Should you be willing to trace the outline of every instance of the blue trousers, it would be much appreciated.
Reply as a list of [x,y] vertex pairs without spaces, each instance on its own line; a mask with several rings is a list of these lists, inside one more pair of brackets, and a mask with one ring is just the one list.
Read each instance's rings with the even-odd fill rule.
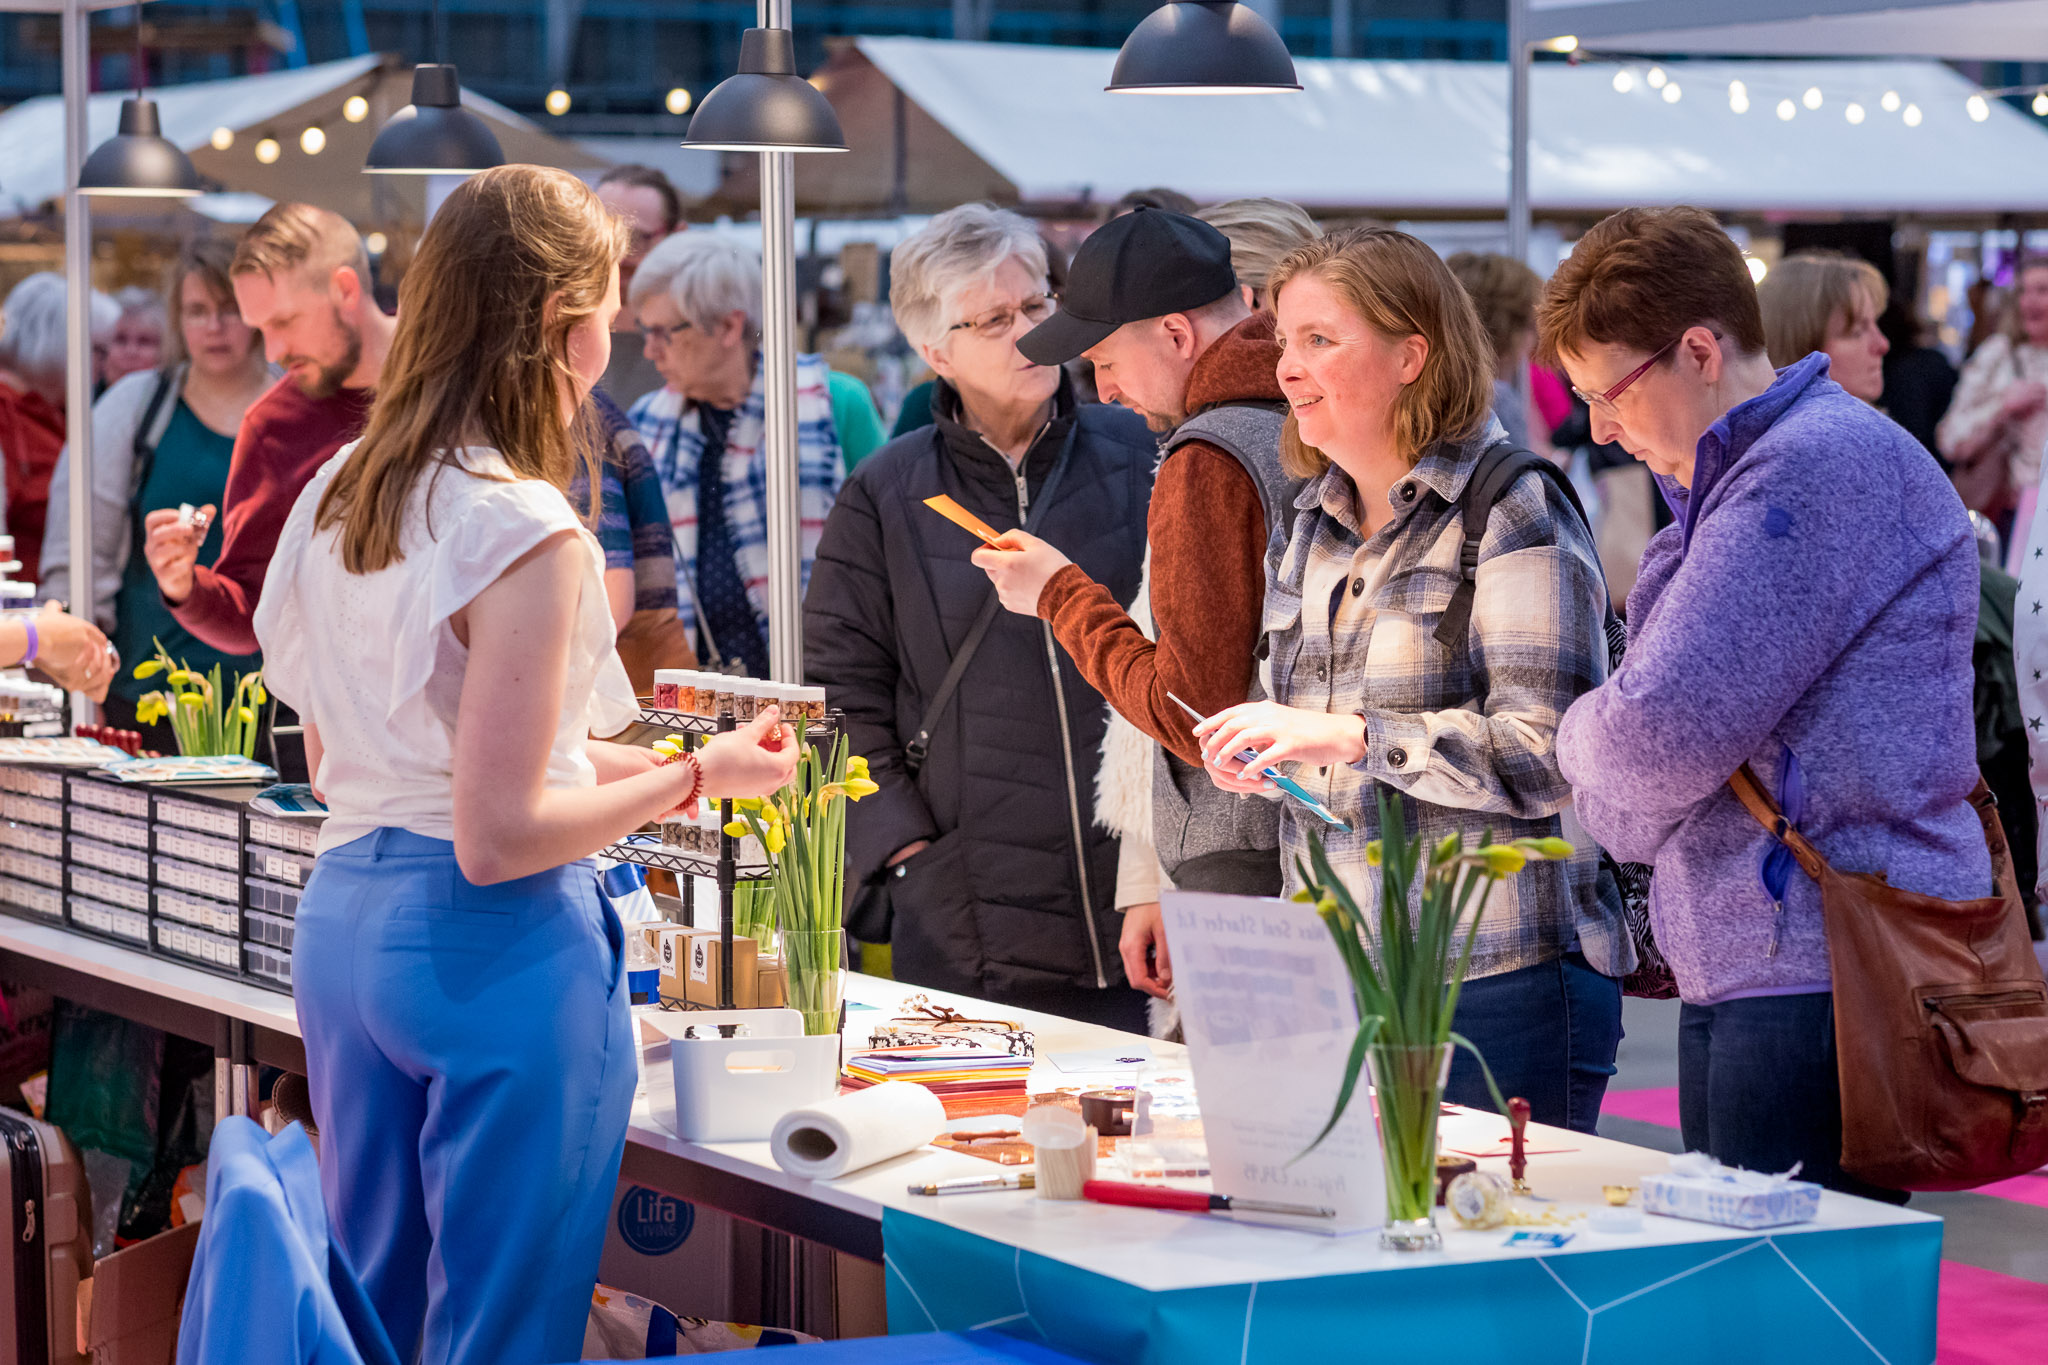
[[320,857],[297,913],[293,982],[322,1144],[322,1188],[332,1233],[353,1262],[400,1358],[430,1365],[540,1365],[579,1358],[638,1073],[623,984],[623,929],[584,863],[485,888],[466,881],[447,842],[384,828]]
[[1839,1167],[1842,1122],[1831,992],[1738,998],[1709,1006],[1686,1004],[1681,1007],[1678,1055],[1681,1134],[1687,1150],[1706,1152],[1724,1164],[1774,1174],[1801,1163],[1801,1177],[1835,1190],[1893,1203],[1904,1203],[1904,1196],[1857,1180]]
[[[1529,967],[1465,982],[1453,1018],[1453,1028],[1480,1049],[1504,1097],[1529,1099],[1533,1121],[1593,1133],[1622,1035],[1620,982],[1596,971],[1576,952]],[[1495,1107],[1477,1062],[1462,1048],[1456,1050],[1444,1097],[1451,1102],[1488,1111]]]

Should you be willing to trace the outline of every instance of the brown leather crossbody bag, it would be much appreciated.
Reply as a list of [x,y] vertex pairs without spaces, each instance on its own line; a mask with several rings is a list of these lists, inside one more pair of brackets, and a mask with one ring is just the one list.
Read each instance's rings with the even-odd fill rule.
[[1753,770],[1746,764],[1729,782],[1739,801],[1819,885],[1830,956],[1843,1128],[1841,1167],[1869,1183],[1900,1190],[1956,1190],[2014,1176],[2048,1164],[2048,987],[2028,934],[2010,856],[1994,798],[1981,779],[1971,796],[1991,855],[1994,895],[1954,902],[1892,887],[1881,873],[1841,873],[1787,820]]

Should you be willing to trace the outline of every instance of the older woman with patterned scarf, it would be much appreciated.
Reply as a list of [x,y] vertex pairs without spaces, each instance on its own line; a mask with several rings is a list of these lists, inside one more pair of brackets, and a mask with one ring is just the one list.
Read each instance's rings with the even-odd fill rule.
[[[640,323],[647,355],[664,378],[664,387],[637,400],[627,414],[646,440],[665,492],[675,536],[681,620],[695,635],[698,657],[709,667],[737,663],[755,678],[768,676],[766,463],[763,370],[759,349],[761,298],[759,261],[751,253],[707,231],[687,231],[666,239],[649,252],[634,274],[629,301]],[[802,576],[807,585],[822,528],[843,480],[843,461],[833,421],[827,366],[820,357],[805,354],[797,362],[798,473]]]

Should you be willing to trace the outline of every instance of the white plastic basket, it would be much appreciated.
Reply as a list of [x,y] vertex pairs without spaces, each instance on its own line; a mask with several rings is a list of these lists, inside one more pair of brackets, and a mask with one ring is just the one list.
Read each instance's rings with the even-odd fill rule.
[[[840,1042],[838,1035],[804,1036],[802,1015],[794,1009],[749,1009],[726,1011],[654,1011],[641,1015],[669,1038],[676,1100],[676,1132],[684,1140],[700,1142],[767,1141],[777,1121],[789,1111],[828,1099],[837,1092]],[[746,1036],[722,1038],[716,1025],[744,1025]]]

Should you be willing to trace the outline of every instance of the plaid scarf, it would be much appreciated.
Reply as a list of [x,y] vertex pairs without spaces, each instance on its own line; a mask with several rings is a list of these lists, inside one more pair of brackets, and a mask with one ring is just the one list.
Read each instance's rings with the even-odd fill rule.
[[[698,470],[705,441],[697,407],[666,386],[637,399],[627,414],[646,440],[665,494],[675,542],[680,620],[692,632],[698,628],[695,585],[698,580]],[[735,551],[735,563],[765,639],[768,635],[766,491],[764,364],[757,354],[753,384],[745,400],[733,414],[723,454],[725,516]],[[844,476],[840,447],[832,418],[827,366],[820,356],[798,356],[797,395],[801,586],[806,588],[822,530]]]

